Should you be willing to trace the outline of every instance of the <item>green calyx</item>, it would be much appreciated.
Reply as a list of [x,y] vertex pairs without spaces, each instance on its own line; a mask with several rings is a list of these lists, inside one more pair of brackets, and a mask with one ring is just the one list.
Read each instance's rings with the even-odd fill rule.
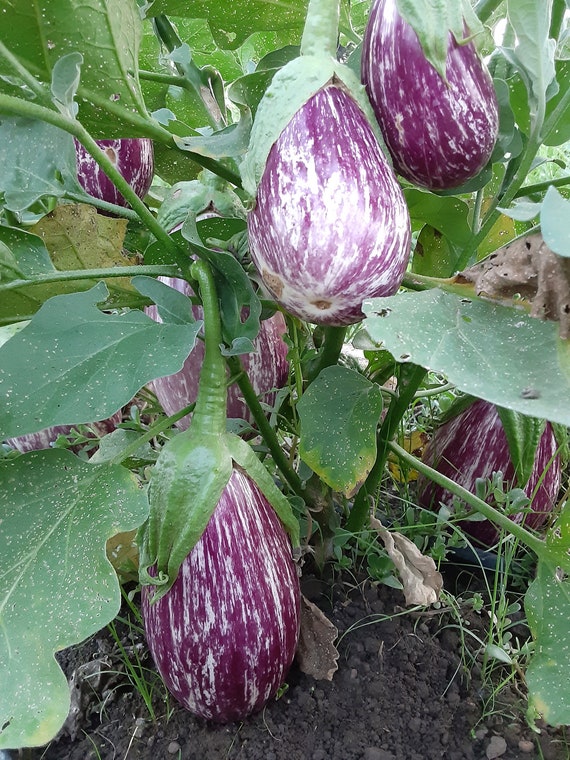
[[299,527],[288,502],[251,448],[237,436],[226,432],[226,364],[221,352],[221,331],[219,305],[210,266],[201,260],[191,266],[191,274],[199,284],[204,313],[205,352],[196,404],[190,426],[187,430],[179,433],[166,443],[160,453],[152,474],[149,490],[150,516],[138,534],[140,561],[139,577],[141,584],[155,586],[154,601],[165,595],[176,579],[181,565],[202,535],[230,479],[234,466],[238,466],[249,475],[272,505],[289,533],[293,544],[299,544]]
[[310,0],[301,47],[301,55],[288,63],[275,74],[258,107],[251,134],[248,151],[240,167],[243,187],[251,197],[255,197],[271,148],[294,115],[321,89],[330,84],[335,84],[344,88],[357,102],[373,129],[384,150],[384,143],[363,85],[352,69],[336,60],[336,50],[338,34],[339,0]]

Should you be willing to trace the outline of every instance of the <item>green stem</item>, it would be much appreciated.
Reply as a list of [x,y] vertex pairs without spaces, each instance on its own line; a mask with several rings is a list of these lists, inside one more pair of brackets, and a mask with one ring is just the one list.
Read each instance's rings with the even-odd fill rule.
[[558,40],[567,8],[567,3],[563,0],[553,0],[551,21],[549,33],[549,37],[553,39]]
[[141,446],[172,427],[175,423],[193,411],[196,403],[192,403],[176,413],[160,421],[148,429],[148,431],[140,436],[134,441],[128,445],[118,454],[114,458],[110,460],[109,464],[119,464],[135,454]]
[[570,184],[570,175],[566,175],[555,179],[521,187],[514,196],[516,198],[543,192],[547,190],[550,186],[561,187]]
[[301,55],[324,57],[330,56],[336,59],[340,10],[339,0],[309,0],[309,4],[301,44]]
[[241,361],[238,356],[233,356],[226,359],[231,373],[239,387],[244,398],[252,414],[258,429],[271,453],[274,462],[293,491],[302,498],[306,498],[306,493],[302,481],[290,464],[280,445],[276,435],[267,418],[249,378],[242,365]]
[[6,60],[8,64],[37,97],[37,98],[48,106],[53,106],[53,102],[50,94],[46,89],[20,62],[2,42],[0,42],[0,56]]
[[36,276],[32,279],[20,280],[13,280],[4,284],[0,285],[0,292],[51,283],[78,280],[97,280],[140,275],[172,277],[180,275],[180,271],[176,266],[162,265],[136,265],[138,266],[116,267],[110,268],[58,271],[48,274]]
[[485,23],[487,20],[503,1],[504,0],[479,0],[475,6],[474,11],[477,16],[482,23]]
[[368,497],[376,492],[384,472],[390,444],[406,411],[414,397],[427,372],[425,368],[415,365],[401,365],[410,371],[404,387],[399,390],[398,397],[392,401],[377,436],[377,445],[378,451],[376,461],[365,482],[357,494],[346,525],[347,530],[354,532],[361,530],[366,521],[369,510]]
[[226,364],[221,352],[222,338],[219,303],[213,276],[209,266],[205,261],[198,259],[191,266],[191,276],[198,282],[204,315],[204,329],[205,351],[200,376],[198,392],[190,429],[194,436],[202,434],[211,435],[223,435],[226,431],[226,416],[227,394]]
[[139,221],[139,215],[131,209],[113,204],[92,196],[86,196],[83,194],[65,191],[63,197],[68,200],[78,203],[86,203],[107,212],[119,217],[125,218],[130,221]]
[[528,546],[539,557],[543,555],[546,547],[543,541],[518,524],[514,523],[511,519],[447,477],[422,462],[393,441],[387,446],[402,460],[437,484],[465,501],[469,506]]
[[308,372],[307,377],[308,384],[312,382],[324,368],[336,365],[343,347],[346,335],[347,326],[339,327],[328,326],[324,328],[324,338],[322,346],[318,356]]

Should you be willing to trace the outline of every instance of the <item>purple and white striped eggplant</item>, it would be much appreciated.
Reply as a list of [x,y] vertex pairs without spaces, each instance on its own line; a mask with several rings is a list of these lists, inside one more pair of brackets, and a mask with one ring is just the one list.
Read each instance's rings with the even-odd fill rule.
[[472,42],[458,44],[453,34],[449,33],[446,68],[447,83],[426,58],[415,30],[403,19],[398,10],[396,0],[374,0],[364,35],[361,74],[396,171],[412,183],[434,190],[450,189],[458,186],[477,175],[490,158],[498,135],[498,105],[491,77]]
[[[68,435],[75,426],[71,425],[59,425],[46,428],[40,431],[6,439],[6,444],[22,453],[31,451],[51,448],[53,444],[60,435]],[[122,412],[120,410],[111,417],[105,420],[91,423],[87,426],[93,431],[93,436],[103,436],[113,431],[122,420]],[[76,451],[79,447],[71,447],[71,450]]]
[[[289,369],[287,358],[288,347],[282,338],[287,329],[284,317],[277,311],[271,318],[262,321],[259,334],[254,342],[255,351],[242,357],[242,363],[261,402],[270,405],[275,401],[275,389],[283,388],[287,381]],[[197,396],[200,372],[204,356],[204,345],[202,341],[197,341],[192,351],[185,361],[182,369],[177,373],[154,380],[150,385],[163,409],[167,415],[172,415],[195,401]],[[227,405],[227,417],[244,419],[253,425],[253,418],[237,384],[233,384],[228,388]],[[160,277],[161,281],[186,295],[192,295],[192,290],[186,281],[176,278],[168,278]],[[145,307],[145,312],[156,321],[161,321],[155,306]],[[191,416],[187,415],[176,423],[179,428],[187,429],[190,423]],[[192,311],[196,320],[202,319],[202,308],[195,306]]]
[[[107,155],[140,199],[145,197],[152,183],[154,172],[154,153],[152,140],[148,138],[125,138],[121,139],[98,140],[97,144]],[[124,207],[128,204],[112,182],[82,145],[76,139],[75,143],[78,178],[81,185],[88,194],[103,201]]]
[[345,87],[335,81],[316,92],[294,115],[272,146],[258,187],[255,206],[247,217],[251,256],[265,284],[278,302],[292,314],[310,323],[340,326],[358,322],[364,317],[361,308],[363,300],[370,297],[391,295],[398,289],[408,262],[410,246],[410,220],[403,194],[366,116]]
[[147,640],[155,663],[170,692],[192,713],[203,718],[221,722],[240,720],[263,707],[283,683],[296,651],[300,621],[300,586],[289,539],[277,515],[252,480],[240,470],[235,469],[203,534],[183,563],[175,582],[166,594],[152,604],[153,586],[142,586],[142,609]]
[[[482,400],[477,400],[463,412],[454,417],[439,427],[423,453],[423,461],[464,488],[475,494],[477,478],[490,479],[495,472],[502,472],[506,487],[515,487],[515,472],[502,423],[494,405]],[[551,425],[547,423],[536,451],[534,465],[529,479],[523,490],[527,497],[531,499],[530,511],[510,516],[512,520],[529,528],[538,529],[546,522],[556,502],[561,482],[561,468],[560,457],[556,455],[557,443]],[[421,476],[418,481],[419,502],[426,507],[437,507],[442,502],[451,508],[454,498],[448,490]],[[476,521],[465,520],[460,522],[461,528],[481,545],[492,546],[498,538],[500,531],[488,520]]]

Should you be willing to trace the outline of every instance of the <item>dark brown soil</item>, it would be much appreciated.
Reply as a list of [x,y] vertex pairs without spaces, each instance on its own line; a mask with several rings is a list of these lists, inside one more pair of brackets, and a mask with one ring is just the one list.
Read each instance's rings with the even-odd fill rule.
[[[124,669],[111,636],[105,630],[80,647],[62,653],[61,662],[69,675],[85,662],[99,662],[99,676],[83,682],[78,714],[58,740],[27,755],[34,760],[169,760],[205,760],[411,760],[483,760],[487,758],[564,760],[570,757],[570,736],[565,729],[543,729],[540,734],[533,733],[524,722],[524,699],[512,686],[497,695],[493,713],[480,719],[490,690],[481,686],[479,666],[464,668],[460,638],[448,613],[420,615],[404,612],[401,593],[367,581],[356,584],[345,576],[343,583],[305,582],[305,594],[318,604],[339,629],[339,668],[332,681],[318,681],[301,673],[295,665],[289,675],[287,691],[258,714],[240,723],[222,726],[200,722],[172,701],[166,702],[159,681],[147,673],[147,684],[154,684],[154,709],[158,718],[153,722],[138,690],[130,684],[124,672],[110,676],[108,672]],[[135,650],[146,666],[152,666],[139,631],[133,643],[122,626],[122,639],[133,657]]]

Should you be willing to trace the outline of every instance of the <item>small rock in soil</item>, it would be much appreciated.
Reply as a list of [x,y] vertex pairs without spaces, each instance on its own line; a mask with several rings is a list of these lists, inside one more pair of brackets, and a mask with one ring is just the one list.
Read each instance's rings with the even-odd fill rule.
[[181,748],[179,743],[175,741],[171,741],[173,742],[170,742],[167,748],[167,752],[172,755],[173,755],[177,754],[180,750]]
[[533,742],[529,740],[522,739],[518,742],[518,746],[521,751],[525,753],[529,753],[533,752],[534,748],[534,744]]
[[486,756],[489,760],[493,760],[504,755],[507,750],[507,745],[506,741],[503,736],[498,736],[494,735],[491,738],[487,746],[486,751]]
[[363,760],[395,760],[395,756],[391,752],[375,747],[367,747],[364,752]]

